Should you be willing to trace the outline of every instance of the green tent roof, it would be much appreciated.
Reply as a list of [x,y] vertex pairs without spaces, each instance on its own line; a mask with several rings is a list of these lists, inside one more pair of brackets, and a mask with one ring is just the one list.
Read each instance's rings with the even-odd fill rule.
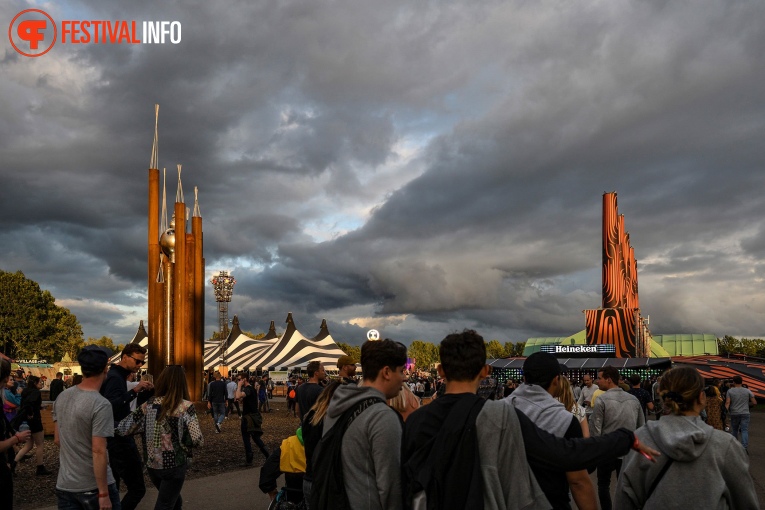
[[583,330],[573,335],[566,337],[543,337],[529,338],[526,342],[522,356],[526,357],[536,352],[540,351],[541,346],[546,345],[586,345],[586,330]]
[[708,334],[672,334],[668,335],[653,335],[654,342],[662,347],[667,352],[669,356],[687,356],[710,355],[718,355],[718,345],[716,336]]

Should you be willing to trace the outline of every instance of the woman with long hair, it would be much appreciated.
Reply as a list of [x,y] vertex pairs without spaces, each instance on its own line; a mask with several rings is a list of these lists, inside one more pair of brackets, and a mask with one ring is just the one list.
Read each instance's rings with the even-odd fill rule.
[[577,403],[569,380],[564,376],[560,376],[560,384],[558,389],[558,393],[555,397],[562,403],[567,410],[576,416],[582,429],[582,433],[584,438],[590,437],[589,426],[586,414],[585,409]]
[[413,412],[419,408],[421,404],[419,399],[411,390],[407,384],[403,384],[399,393],[396,397],[388,400],[387,404],[401,415],[403,421],[405,422],[408,416]]
[[303,494],[306,507],[308,507],[312,484],[312,457],[315,449],[321,439],[323,432],[323,422],[331,399],[338,387],[342,385],[342,381],[333,381],[326,387],[322,391],[314,404],[308,412],[304,415],[302,425],[302,434],[306,457],[306,471],[303,478]]
[[[31,432],[29,431],[15,433],[5,416],[0,416],[0,508],[11,510],[13,509],[13,487],[12,466],[16,463],[13,459],[14,445],[26,442],[31,438]],[[11,364],[3,358],[0,362],[0,388],[4,388],[9,378],[11,370]]]
[[42,401],[41,390],[43,382],[38,376],[30,375],[27,380],[27,387],[22,391],[21,398],[21,402],[18,414],[14,420],[17,429],[26,421],[32,434],[32,441],[26,443],[24,447],[19,450],[14,459],[17,464],[25,455],[31,451],[33,444],[35,447],[36,475],[39,476],[49,475],[53,473],[45,468],[43,459],[44,447],[44,431],[41,417]]
[[724,430],[722,419],[721,406],[722,408],[722,399],[719,395],[719,393],[714,386],[709,386],[705,389],[706,397],[706,402],[707,424],[718,430]]
[[144,438],[143,445],[145,462],[149,476],[159,492],[154,510],[182,510],[182,502],[181,491],[190,460],[192,448],[203,445],[203,437],[194,406],[190,399],[185,372],[181,365],[169,365],[161,372],[154,385],[155,395],[120,422],[116,432],[120,435],[129,435],[141,432]]
[[625,459],[618,482],[614,509],[707,508],[751,509],[760,507],[749,470],[749,459],[743,448],[732,435],[711,427],[701,420],[700,415],[706,404],[703,378],[694,367],[677,367],[663,374],[659,391],[666,413],[659,421],[650,421],[634,433],[640,442],[661,452],[657,463],[650,462],[636,452],[631,452]]

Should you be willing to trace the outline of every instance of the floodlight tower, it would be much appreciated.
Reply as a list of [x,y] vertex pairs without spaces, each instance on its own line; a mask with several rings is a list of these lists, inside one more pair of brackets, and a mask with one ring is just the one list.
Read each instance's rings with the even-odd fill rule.
[[220,272],[211,279],[216,300],[218,304],[219,331],[221,344],[221,365],[225,365],[225,349],[223,344],[228,336],[228,305],[233,294],[233,289],[236,282],[233,276],[226,271],[218,271]]

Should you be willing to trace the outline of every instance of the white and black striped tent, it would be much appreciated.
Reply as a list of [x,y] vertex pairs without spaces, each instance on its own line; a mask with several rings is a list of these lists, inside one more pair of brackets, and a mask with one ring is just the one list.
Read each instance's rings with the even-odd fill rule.
[[248,362],[244,368],[252,370],[280,370],[302,368],[312,361],[318,361],[331,368],[335,366],[338,359],[345,354],[337,345],[328,330],[326,320],[322,321],[319,333],[314,338],[307,338],[298,331],[293,321],[292,314],[289,312],[286,320],[287,326],[285,333],[279,338],[266,350],[262,354]]
[[237,316],[234,316],[232,329],[225,342],[215,341],[205,341],[204,368],[208,370],[221,365],[224,359],[226,364],[229,368],[238,370],[247,369],[251,361],[271,347],[278,339],[275,329],[274,321],[271,321],[269,331],[263,338],[256,340],[242,333]]
[[[232,329],[225,341],[207,340],[204,344],[204,370],[210,370],[220,366],[224,359],[229,369],[242,370],[287,370],[306,367],[309,362],[316,361],[323,363],[328,370],[334,369],[339,358],[345,354],[337,345],[328,330],[326,320],[322,320],[319,333],[315,337],[307,338],[298,331],[293,321],[292,314],[288,313],[286,321],[287,327],[283,335],[277,337],[274,321],[271,321],[269,331],[263,338],[256,340],[243,334],[239,326],[238,316],[234,317]],[[144,347],[148,347],[148,336],[142,321],[131,343],[137,343]],[[118,364],[121,355],[117,351],[109,361]],[[150,352],[145,356],[148,360]]]

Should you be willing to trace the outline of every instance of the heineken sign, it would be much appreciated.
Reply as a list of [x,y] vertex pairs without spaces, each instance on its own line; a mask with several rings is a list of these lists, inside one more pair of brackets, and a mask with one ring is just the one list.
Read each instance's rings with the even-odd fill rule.
[[591,356],[596,357],[604,355],[615,355],[615,346],[612,344],[599,344],[597,345],[545,345],[540,347],[540,351],[550,353],[556,355]]

